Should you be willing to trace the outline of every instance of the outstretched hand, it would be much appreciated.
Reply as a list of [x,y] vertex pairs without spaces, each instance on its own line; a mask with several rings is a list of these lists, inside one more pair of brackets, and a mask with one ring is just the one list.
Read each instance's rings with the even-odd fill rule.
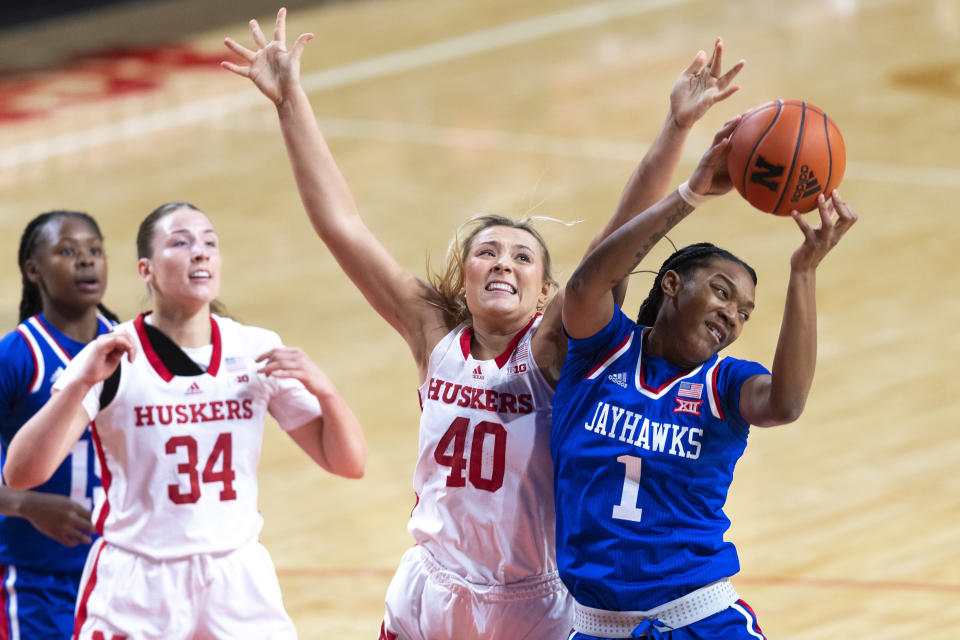
[[740,89],[738,85],[731,85],[732,81],[745,65],[745,61],[741,60],[725,73],[722,73],[722,60],[723,40],[717,37],[712,55],[708,61],[705,51],[699,51],[692,63],[680,74],[670,94],[670,106],[674,121],[679,128],[689,128],[716,103],[725,99]]
[[821,220],[812,228],[795,209],[791,214],[804,236],[804,242],[791,256],[791,268],[795,270],[806,270],[815,269],[823,259],[857,220],[858,216],[848,204],[840,200],[838,192],[834,189],[828,200],[821,193],[818,197],[818,208]]
[[278,13],[272,42],[267,41],[257,21],[252,19],[249,23],[254,42],[258,49],[254,51],[245,47],[228,37],[223,41],[227,47],[247,61],[248,65],[242,66],[224,61],[221,66],[241,76],[249,78],[265,96],[272,100],[276,105],[282,104],[288,93],[299,86],[300,68],[300,60],[306,44],[315,36],[310,33],[300,34],[290,52],[286,47],[285,21],[287,9],[281,8]]

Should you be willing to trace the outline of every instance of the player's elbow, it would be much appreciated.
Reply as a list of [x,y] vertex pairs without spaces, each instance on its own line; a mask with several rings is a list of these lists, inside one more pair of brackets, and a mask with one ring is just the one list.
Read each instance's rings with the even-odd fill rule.
[[32,469],[22,464],[18,464],[16,459],[11,460],[9,457],[4,466],[3,474],[4,482],[8,488],[15,490],[24,490],[31,489],[43,483],[45,479],[41,477]]
[[364,477],[366,464],[365,455],[363,457],[349,462],[350,463],[344,465],[339,469],[337,471],[339,476],[349,479],[360,479]]
[[805,407],[805,398],[800,398],[789,401],[771,405],[768,415],[764,421],[756,426],[777,426],[792,423],[799,419],[803,412]]

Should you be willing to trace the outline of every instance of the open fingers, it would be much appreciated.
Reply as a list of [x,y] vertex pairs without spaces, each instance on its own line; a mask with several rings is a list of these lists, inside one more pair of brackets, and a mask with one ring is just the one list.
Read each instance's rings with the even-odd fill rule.
[[809,241],[813,240],[814,236],[814,231],[806,222],[798,210],[792,210],[791,216],[803,234],[805,238]]
[[722,56],[723,44],[722,39],[718,37],[715,41],[713,52],[707,64],[710,70],[710,74],[714,77],[718,77],[720,75],[722,68]]
[[277,15],[274,32],[274,41],[278,42],[285,48],[286,39],[285,30],[286,8],[280,8]]
[[251,19],[249,23],[254,42],[257,46],[257,47],[261,49],[265,47],[267,43],[266,39],[256,19]]
[[238,43],[230,37],[225,37],[224,42],[225,46],[245,60],[250,61],[254,58],[255,52]]
[[310,33],[306,33],[300,35],[297,39],[291,51],[291,56],[294,61],[299,61],[305,48],[307,42],[308,42],[314,38],[314,34]]
[[843,233],[852,226],[858,219],[857,215],[850,205],[840,199],[837,190],[833,190],[831,194],[831,198],[838,216],[837,221],[837,228]]
[[238,75],[245,77],[249,77],[250,66],[244,66],[242,67],[232,63],[225,61],[220,62],[221,67],[230,71]]
[[704,68],[707,58],[705,51],[699,50],[694,59],[688,67],[684,70],[684,74],[689,75],[696,75]]
[[[727,88],[735,77],[739,74],[746,64],[745,60],[741,59],[740,61],[724,74],[717,79],[717,87],[722,90]],[[734,91],[740,88],[739,87],[735,87]]]

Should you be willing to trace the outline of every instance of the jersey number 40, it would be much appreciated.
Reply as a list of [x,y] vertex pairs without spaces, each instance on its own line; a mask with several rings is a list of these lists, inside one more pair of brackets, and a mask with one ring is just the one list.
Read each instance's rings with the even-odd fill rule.
[[[469,460],[465,457],[465,449],[470,423],[467,417],[458,417],[451,424],[441,438],[434,452],[434,458],[438,464],[451,468],[445,484],[449,487],[464,487],[468,478],[471,484],[478,489],[494,492],[502,487],[504,478],[507,431],[501,424],[489,421],[478,422],[473,430]],[[489,443],[493,447],[490,468],[485,473],[484,466],[484,452]]]

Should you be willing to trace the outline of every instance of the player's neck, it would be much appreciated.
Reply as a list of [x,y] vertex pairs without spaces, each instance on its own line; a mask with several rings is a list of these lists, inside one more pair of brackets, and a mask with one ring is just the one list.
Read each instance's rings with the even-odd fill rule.
[[498,327],[492,327],[481,324],[474,323],[473,330],[473,337],[471,342],[470,353],[475,360],[489,360],[498,357],[508,348],[514,337],[528,325],[531,320],[527,319],[521,323]]
[[99,332],[97,313],[97,307],[89,307],[77,310],[60,308],[52,305],[45,305],[42,312],[45,319],[57,330],[73,340],[84,343],[89,342],[95,338]]
[[163,333],[179,346],[183,348],[191,348],[209,345],[212,339],[209,307],[205,305],[199,310],[192,313],[181,308],[158,305],[146,320]]

